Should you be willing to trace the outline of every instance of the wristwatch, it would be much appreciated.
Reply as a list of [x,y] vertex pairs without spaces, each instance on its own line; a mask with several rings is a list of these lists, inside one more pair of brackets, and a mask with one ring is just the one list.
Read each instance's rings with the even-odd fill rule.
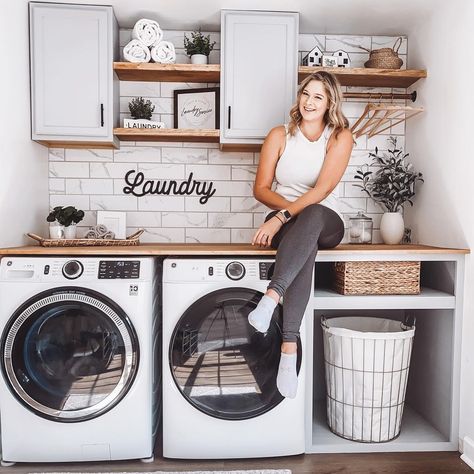
[[284,220],[285,218],[285,223],[289,221],[292,217],[291,213],[288,210],[284,209],[283,209],[278,212],[283,216]]

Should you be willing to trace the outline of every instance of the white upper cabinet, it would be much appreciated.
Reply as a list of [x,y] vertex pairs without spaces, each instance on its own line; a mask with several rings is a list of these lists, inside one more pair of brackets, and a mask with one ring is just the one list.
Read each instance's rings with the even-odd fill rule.
[[114,112],[114,101],[118,102],[118,82],[114,81],[113,62],[118,56],[118,26],[111,7],[103,6],[77,5],[46,3],[30,3],[30,40],[32,139],[48,145],[103,146],[110,146],[114,144],[113,129],[117,122],[118,114]]
[[221,106],[220,123],[221,135],[220,140],[222,144],[257,144],[262,143],[269,130],[275,126],[288,122],[288,115],[296,96],[298,61],[298,13],[223,10],[221,14]]

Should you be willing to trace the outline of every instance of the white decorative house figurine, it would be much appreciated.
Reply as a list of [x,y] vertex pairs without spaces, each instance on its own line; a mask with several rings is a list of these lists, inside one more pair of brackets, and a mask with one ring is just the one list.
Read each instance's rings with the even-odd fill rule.
[[348,53],[342,50],[338,50],[332,55],[337,58],[337,67],[345,67],[349,68],[351,65],[350,57],[349,57]]
[[315,46],[302,60],[302,65],[305,66],[321,66],[322,51],[321,50],[318,46]]

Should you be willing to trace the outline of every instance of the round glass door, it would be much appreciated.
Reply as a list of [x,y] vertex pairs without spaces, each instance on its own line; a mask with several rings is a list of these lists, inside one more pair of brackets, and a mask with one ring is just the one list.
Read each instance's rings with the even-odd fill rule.
[[[194,407],[213,417],[229,420],[241,420],[253,418],[270,410],[280,403],[283,399],[276,387],[276,378],[280,358],[281,334],[281,307],[277,305],[267,334],[261,334],[248,324],[247,316],[256,306],[262,295],[257,291],[245,288],[226,288],[207,294],[189,307],[180,319],[172,335],[170,343],[170,367],[175,381],[181,393]],[[301,364],[301,346],[298,341],[298,372]]]
[[95,418],[115,406],[127,392],[135,377],[138,361],[138,344],[136,335],[125,313],[111,300],[97,292],[81,288],[64,287],[46,291],[35,296],[19,308],[12,317],[2,336],[2,367],[14,395],[28,408],[43,417],[57,421],[72,422]]

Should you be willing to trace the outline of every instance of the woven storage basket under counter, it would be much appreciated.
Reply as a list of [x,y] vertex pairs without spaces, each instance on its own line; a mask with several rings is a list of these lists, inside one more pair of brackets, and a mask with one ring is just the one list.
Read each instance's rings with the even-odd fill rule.
[[334,269],[335,276],[334,281],[334,289],[339,293],[345,295],[371,295],[394,294],[420,294],[420,261],[352,261],[350,262],[335,262]]

